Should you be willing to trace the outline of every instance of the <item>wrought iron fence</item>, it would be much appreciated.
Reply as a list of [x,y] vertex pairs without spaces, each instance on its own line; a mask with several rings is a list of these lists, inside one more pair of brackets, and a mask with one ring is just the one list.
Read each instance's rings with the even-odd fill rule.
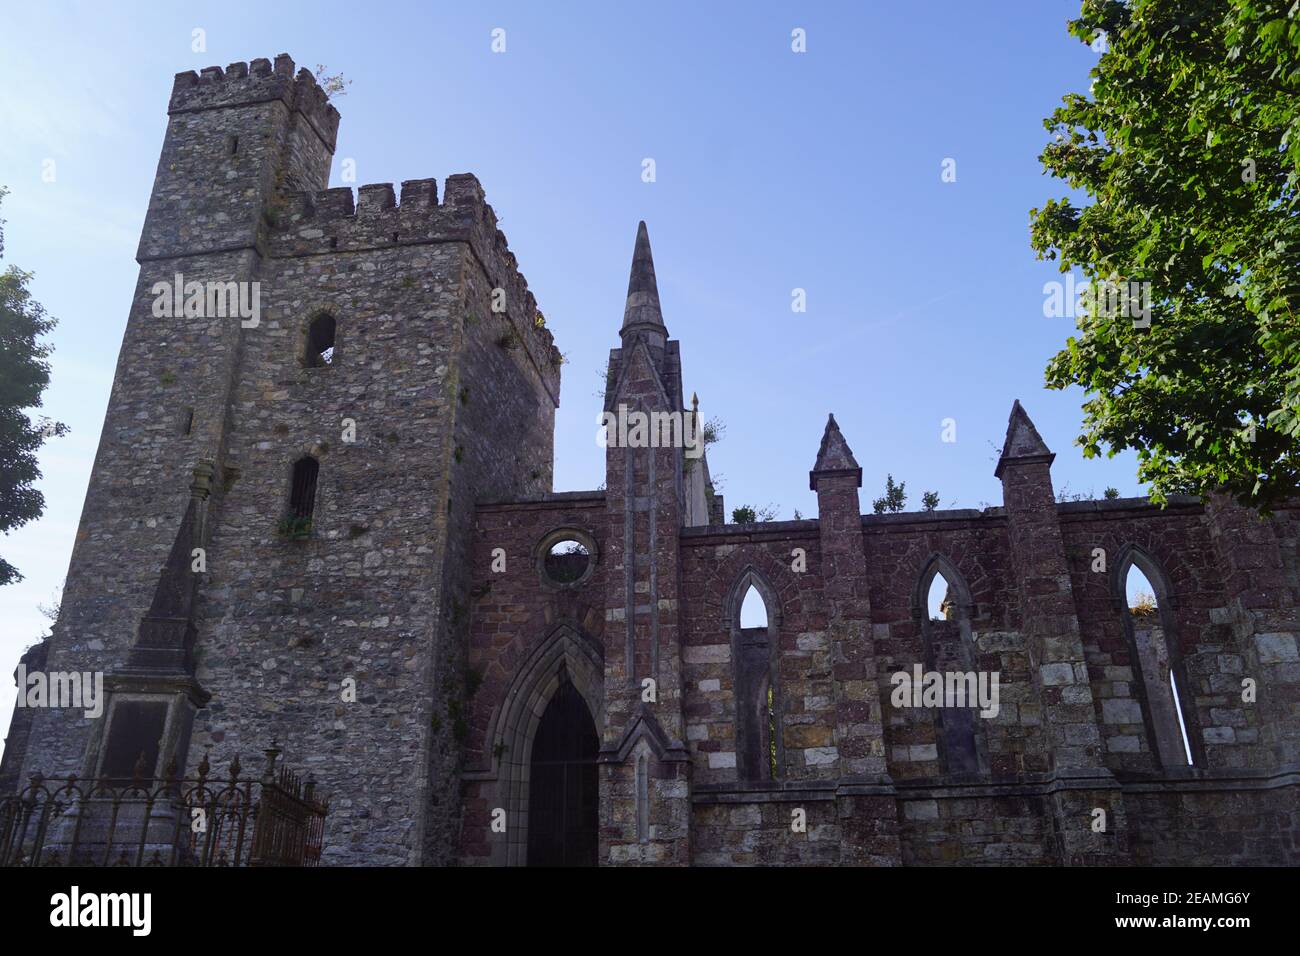
[[316,796],[314,781],[301,782],[293,772],[274,766],[280,750],[273,745],[266,753],[268,767],[260,779],[241,777],[241,763],[236,755],[225,780],[211,778],[206,754],[197,768],[197,778],[178,778],[174,762],[161,780],[143,779],[143,767],[138,765],[132,781],[81,781],[77,777],[45,778],[38,774],[17,794],[0,796],[0,866],[315,866],[320,861],[328,802]]

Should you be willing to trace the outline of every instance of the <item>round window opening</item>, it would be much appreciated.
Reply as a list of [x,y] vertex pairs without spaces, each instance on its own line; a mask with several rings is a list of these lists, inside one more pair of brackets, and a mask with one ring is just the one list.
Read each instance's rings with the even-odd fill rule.
[[589,547],[575,537],[564,537],[555,541],[545,552],[543,559],[543,568],[548,579],[554,583],[563,585],[576,583],[584,577],[591,565],[592,558]]

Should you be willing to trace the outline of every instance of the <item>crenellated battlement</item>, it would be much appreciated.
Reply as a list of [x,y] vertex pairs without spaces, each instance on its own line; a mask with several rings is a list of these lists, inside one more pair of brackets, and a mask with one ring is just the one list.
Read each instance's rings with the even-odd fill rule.
[[187,71],[175,75],[168,111],[171,115],[226,108],[278,100],[304,117],[331,151],[335,148],[340,115],[309,71],[303,67],[294,75],[295,61],[286,54],[280,54],[272,61],[262,57],[248,63],[236,62],[226,67],[210,66],[198,71]]
[[435,178],[402,181],[399,194],[392,183],[366,184],[354,190],[345,186],[316,191],[297,191],[287,194],[285,205],[274,218],[267,251],[275,258],[355,253],[429,243],[466,242],[483,269],[492,287],[505,289],[506,316],[520,342],[558,395],[558,367],[562,360],[549,330],[537,323],[539,308],[506,238],[477,178],[471,174],[457,174],[447,177],[440,202]]

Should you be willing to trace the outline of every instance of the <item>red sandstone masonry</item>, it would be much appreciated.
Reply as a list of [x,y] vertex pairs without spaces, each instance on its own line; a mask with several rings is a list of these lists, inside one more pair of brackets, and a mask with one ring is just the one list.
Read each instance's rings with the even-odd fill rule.
[[[1221,787],[1209,780],[1183,779],[1184,799],[1157,798],[1135,771],[1153,769],[1121,752],[1095,751],[1106,763],[1085,777],[1059,778],[1043,706],[1060,706],[1051,686],[1036,685],[1023,614],[1055,590],[1020,590],[1014,540],[1004,508],[975,511],[853,517],[864,568],[853,591],[870,597],[870,642],[878,665],[877,688],[886,709],[882,732],[889,775],[882,791],[855,796],[841,773],[789,759],[797,741],[831,740],[844,715],[862,721],[873,713],[868,704],[847,694],[838,707],[825,652],[830,619],[826,589],[837,563],[826,560],[821,520],[681,530],[684,714],[694,775],[692,861],[708,864],[771,865],[856,862],[959,865],[1080,863],[1133,858],[1148,862],[1284,859],[1298,820],[1268,810],[1294,782],[1270,772],[1267,754],[1248,740],[1213,745],[1214,766],[1257,765],[1226,790],[1257,810],[1233,817]],[[1180,639],[1188,654],[1232,669],[1230,649],[1219,647],[1225,628],[1210,621],[1223,600],[1201,505],[1180,500],[1162,511],[1141,499],[1060,505],[1048,499],[1060,550],[1025,547],[1021,558],[1066,562],[1076,591],[1066,613],[1075,615],[1092,690],[1083,711],[1108,741],[1119,729],[1106,722],[1104,702],[1122,690],[1112,670],[1123,658],[1118,601],[1109,575],[1090,571],[1094,547],[1104,547],[1113,557],[1133,543],[1160,557],[1170,577]],[[934,755],[935,727],[930,714],[887,707],[888,674],[923,659],[921,576],[936,555],[942,555],[970,593],[977,668],[1002,674],[1002,713],[982,728],[990,762],[988,777],[947,775]],[[768,613],[779,621],[781,729],[786,757],[780,786],[744,782],[727,754],[735,753],[736,708],[727,605],[738,579],[753,570],[764,576],[776,598]],[[573,520],[557,504],[508,505],[545,510],[532,520],[532,533]],[[1176,834],[1205,829],[1207,818],[1227,827],[1228,835],[1196,841]],[[1089,825],[1098,806],[1107,811],[1108,832],[1094,835]],[[808,572],[794,574],[789,565],[795,548],[806,551]],[[608,781],[625,807],[632,798],[625,781]],[[808,832],[791,832],[791,812],[806,813]],[[466,811],[481,823],[486,803],[480,799]],[[1198,712],[1217,700],[1198,691]],[[1178,808],[1197,805],[1195,821]],[[1106,781],[1105,766],[1124,776]],[[484,625],[510,631],[508,620]]]

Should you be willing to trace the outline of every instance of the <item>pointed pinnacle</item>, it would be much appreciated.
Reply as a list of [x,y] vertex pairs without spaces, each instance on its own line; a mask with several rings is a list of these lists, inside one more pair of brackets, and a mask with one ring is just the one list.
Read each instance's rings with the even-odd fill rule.
[[645,222],[641,221],[638,227],[629,281],[627,298],[621,334],[641,329],[651,329],[666,334],[662,316],[648,232]]
[[814,467],[810,474],[810,487],[816,491],[815,476],[822,473],[845,472],[857,471],[860,486],[861,469],[843,436],[832,413],[826,425]]
[[994,475],[1000,479],[1004,465],[1009,461],[1028,459],[1045,459],[1049,462],[1055,457],[1043,440],[1018,399],[1013,402],[1001,455]]

